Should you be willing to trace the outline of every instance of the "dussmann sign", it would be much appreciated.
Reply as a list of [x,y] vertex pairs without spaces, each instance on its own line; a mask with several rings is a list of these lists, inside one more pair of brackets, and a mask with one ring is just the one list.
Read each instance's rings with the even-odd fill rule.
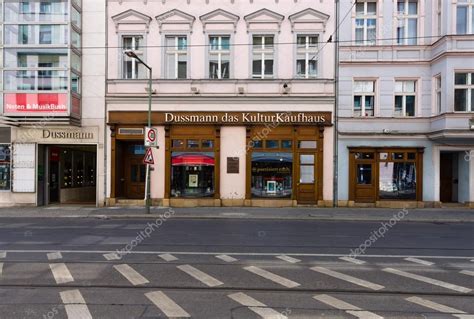
[[[152,121],[154,125],[165,124],[257,124],[271,124],[276,125],[283,124],[290,125],[294,124],[307,125],[322,125],[331,126],[331,112],[153,112],[152,117]],[[109,123],[124,124],[130,123],[131,118],[136,122],[146,122],[146,112],[111,112]]]

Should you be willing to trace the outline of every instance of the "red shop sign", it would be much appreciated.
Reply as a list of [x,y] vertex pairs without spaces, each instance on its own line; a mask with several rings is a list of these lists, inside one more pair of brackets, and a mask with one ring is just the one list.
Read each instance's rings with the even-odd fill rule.
[[67,97],[67,93],[8,93],[4,95],[4,113],[45,113],[68,113]]

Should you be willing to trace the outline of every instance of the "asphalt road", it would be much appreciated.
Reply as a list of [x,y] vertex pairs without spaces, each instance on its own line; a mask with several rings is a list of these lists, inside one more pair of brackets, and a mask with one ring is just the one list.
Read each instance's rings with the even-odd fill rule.
[[[247,318],[451,318],[473,319],[474,313],[474,223],[446,224],[403,222],[384,227],[378,222],[331,222],[313,221],[218,219],[163,219],[152,225],[153,220],[115,219],[36,218],[32,219],[2,218],[0,222],[0,318],[112,318],[200,318],[204,319]],[[361,249],[355,259],[348,258],[357,248]]]

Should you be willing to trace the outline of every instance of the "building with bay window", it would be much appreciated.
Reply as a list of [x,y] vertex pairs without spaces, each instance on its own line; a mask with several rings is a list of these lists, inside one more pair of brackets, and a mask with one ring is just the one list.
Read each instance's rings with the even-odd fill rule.
[[105,57],[105,0],[0,0],[1,53],[0,64],[0,96],[2,107],[0,113],[0,205],[36,205],[82,203],[99,205],[104,203],[103,158],[104,143],[103,134],[104,129]]
[[109,1],[108,14],[107,130],[108,178],[107,200],[110,205],[143,203],[146,173],[142,160],[145,150],[143,146],[144,128],[147,122],[148,96],[148,72],[138,61],[125,55],[125,51],[132,50],[153,69],[152,108],[152,125],[158,129],[159,149],[154,149],[155,164],[151,173],[151,196],[155,204],[178,206],[257,206],[277,207],[306,204],[324,206],[333,205],[333,157],[334,61],[335,45],[327,42],[335,29],[335,5],[333,0],[312,1],[298,0],[291,4],[272,0],[223,2],[199,0],[183,2],[178,8],[173,1]]
[[472,26],[474,14],[474,0],[441,1],[411,0],[384,1],[378,0],[360,0],[355,4],[340,0],[341,27],[339,31],[340,48],[338,110],[338,196],[339,206],[437,207],[453,203],[474,207],[474,30]]

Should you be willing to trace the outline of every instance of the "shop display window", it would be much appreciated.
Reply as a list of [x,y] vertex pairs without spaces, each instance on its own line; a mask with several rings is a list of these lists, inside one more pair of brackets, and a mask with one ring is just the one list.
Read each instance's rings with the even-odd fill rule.
[[61,155],[62,159],[62,187],[60,188],[69,188],[73,187],[73,152],[69,150],[63,150]]
[[[214,197],[215,163],[214,152],[172,152],[172,156],[171,161],[172,165],[171,172],[171,197]],[[194,145],[189,143],[188,139],[188,145]]]
[[379,198],[387,200],[416,200],[416,170],[415,163],[403,162],[383,162],[379,164]]
[[0,190],[10,190],[11,186],[11,150],[10,145],[0,145]]
[[68,149],[62,149],[60,153],[61,169],[61,177],[62,179],[61,188],[79,188],[83,187],[96,186],[96,166],[97,162],[96,157],[96,153],[84,151],[80,151]]
[[252,197],[269,198],[291,198],[292,192],[293,153],[266,152],[252,152],[251,185]]

